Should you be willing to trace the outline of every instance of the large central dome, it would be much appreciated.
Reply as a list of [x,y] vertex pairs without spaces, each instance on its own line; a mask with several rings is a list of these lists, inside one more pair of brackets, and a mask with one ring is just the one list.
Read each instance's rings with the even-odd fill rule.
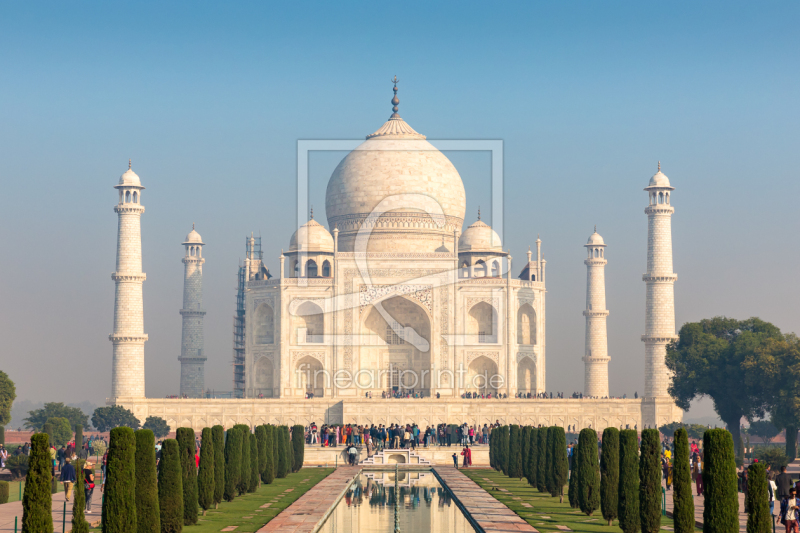
[[[439,251],[443,244],[449,251],[453,251],[453,232],[462,228],[466,205],[465,190],[459,174],[449,159],[409,126],[397,113],[397,95],[392,101],[395,112],[386,123],[340,162],[329,180],[326,195],[326,211],[329,227],[339,229],[339,251],[366,251],[355,247],[356,235],[363,226],[365,234],[369,229],[368,251],[430,252]],[[439,215],[432,218],[428,213]]]

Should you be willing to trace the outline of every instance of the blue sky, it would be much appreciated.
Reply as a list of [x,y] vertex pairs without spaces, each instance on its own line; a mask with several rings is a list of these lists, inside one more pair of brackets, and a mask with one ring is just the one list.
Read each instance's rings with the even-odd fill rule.
[[[390,115],[391,77],[398,74],[401,116],[431,139],[503,139],[505,155],[504,244],[519,260],[540,233],[548,262],[547,389],[569,392],[582,388],[585,280],[583,246],[595,223],[608,244],[607,282],[612,394],[643,389],[644,273],[646,236],[645,187],[659,159],[673,186],[677,324],[721,314],[737,317],[760,316],[787,331],[798,331],[797,231],[800,34],[795,30],[800,8],[796,2],[639,2],[409,3],[119,2],[107,3],[0,3],[0,251],[0,334],[4,340],[0,367],[17,381],[19,398],[102,402],[109,393],[115,240],[114,185],[130,157],[145,186],[143,225],[148,396],[176,393],[179,373],[182,240],[194,221],[207,244],[205,255],[207,385],[217,389],[231,389],[231,333],[236,267],[250,230],[262,234],[267,264],[275,272],[281,247],[286,248],[296,219],[294,183],[297,139],[359,139],[377,129]],[[489,217],[488,154],[451,155],[468,188],[467,224],[473,221],[479,204]],[[312,156],[310,198],[323,222],[325,183],[341,154]],[[90,375],[92,386],[76,386]]]

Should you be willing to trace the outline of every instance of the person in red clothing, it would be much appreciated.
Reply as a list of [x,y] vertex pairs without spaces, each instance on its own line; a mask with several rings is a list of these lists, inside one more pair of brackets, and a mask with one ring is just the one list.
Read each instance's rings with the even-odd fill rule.
[[196,467],[199,468],[200,460],[200,451],[198,447],[196,450],[195,461],[196,459]]

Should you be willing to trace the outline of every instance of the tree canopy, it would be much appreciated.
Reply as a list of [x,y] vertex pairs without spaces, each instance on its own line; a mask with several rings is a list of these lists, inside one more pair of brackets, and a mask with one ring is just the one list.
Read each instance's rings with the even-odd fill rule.
[[52,438],[55,445],[59,446],[65,445],[72,439],[73,433],[68,419],[60,417],[54,417],[47,420],[47,422],[52,426]]
[[5,372],[0,371],[0,426],[6,426],[11,420],[11,409],[13,402],[16,398],[15,386],[13,382]]
[[148,416],[145,421],[143,425],[143,429],[148,429],[152,431],[154,435],[157,439],[165,437],[169,434],[170,430],[169,426],[163,418],[155,416]]
[[768,420],[758,420],[750,422],[750,426],[746,430],[747,434],[756,436],[762,439],[766,443],[768,443],[780,433],[780,429],[776,427],[773,423]]
[[85,428],[89,426],[88,417],[80,408],[67,406],[60,402],[52,402],[50,403],[45,403],[43,408],[29,411],[29,416],[23,420],[25,427],[36,431],[41,432],[48,419],[57,417],[69,420],[73,432],[78,424]]
[[93,426],[99,431],[104,432],[116,427],[128,427],[135,430],[139,428],[140,423],[131,411],[120,406],[112,406],[108,407],[100,407],[95,410],[92,419]]
[[663,425],[658,428],[662,434],[668,437],[673,436],[678,429],[685,429],[689,439],[702,440],[703,434],[708,428],[707,426],[700,424],[686,424],[679,422],[671,422],[671,423]]
[[703,396],[711,397],[716,412],[727,425],[736,446],[739,447],[739,424],[742,417],[750,419],[763,417],[768,405],[767,383],[748,379],[747,361],[752,361],[765,346],[785,338],[776,326],[756,318],[740,320],[723,317],[716,317],[686,324],[680,329],[679,340],[667,346],[666,366],[674,374],[668,391],[678,407],[688,410],[693,399]]

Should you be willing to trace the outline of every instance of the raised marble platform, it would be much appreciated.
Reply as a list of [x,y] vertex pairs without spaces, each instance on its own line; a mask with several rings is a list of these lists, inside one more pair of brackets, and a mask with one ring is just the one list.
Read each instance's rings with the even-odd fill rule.
[[[383,464],[388,464],[394,469],[395,463],[406,464],[413,466],[446,465],[453,466],[452,454],[456,453],[461,464],[462,458],[460,454],[463,447],[454,445],[450,447],[444,446],[419,447],[414,450],[385,450],[381,458],[385,457],[387,462],[367,463],[366,449],[362,447],[356,458],[357,463],[366,463],[362,466],[379,466]],[[334,466],[347,464],[348,459],[345,446],[327,447],[322,448],[317,445],[306,445],[304,455],[304,466]],[[489,466],[489,446],[474,446],[471,448],[473,466]],[[405,461],[401,460],[401,455]]]

